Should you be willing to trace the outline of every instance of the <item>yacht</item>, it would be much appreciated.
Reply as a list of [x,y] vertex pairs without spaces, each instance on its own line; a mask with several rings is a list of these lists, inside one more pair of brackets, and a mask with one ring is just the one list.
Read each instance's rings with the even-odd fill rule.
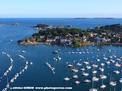
[[98,72],[95,70],[91,72],[94,74],[96,74]]
[[82,66],[82,64],[78,62],[76,65],[78,66]]
[[100,59],[97,59],[97,62],[100,62]]
[[106,64],[102,63],[101,62],[101,66],[104,66]]
[[99,81],[99,78],[95,77],[94,77],[91,79],[95,82]]
[[111,63],[115,63],[115,61],[111,59],[110,61]]
[[99,87],[103,89],[106,88],[106,85],[103,84]]
[[83,81],[86,83],[90,83],[92,81],[88,79],[87,79]]
[[112,81],[111,80],[109,84],[112,86],[116,86],[116,82]]
[[106,64],[108,65],[112,62],[109,61],[107,61]]
[[30,62],[30,66],[31,65],[34,63]]
[[90,91],[99,91],[95,88],[91,88],[91,89],[88,90]]
[[81,68],[81,71],[85,71],[85,68]]
[[73,75],[73,78],[76,79],[78,78],[78,75]]
[[91,69],[91,66],[86,66],[87,71],[88,70]]
[[109,59],[105,57],[102,59],[106,60]]
[[66,81],[69,81],[71,79],[67,77],[63,79]]
[[116,74],[120,74],[120,71],[116,70],[113,72]]
[[104,72],[104,69],[103,68],[99,68],[100,71],[103,72]]
[[79,85],[80,83],[80,81],[75,81],[75,84]]
[[107,76],[105,75],[100,75],[100,79],[107,79]]
[[114,65],[117,67],[121,67],[121,63],[120,65],[118,62]]
[[25,53],[27,51],[23,50],[22,49],[22,53]]
[[99,66],[95,64],[92,65],[93,68],[97,68]]
[[83,63],[87,65],[90,63],[86,61]]
[[71,68],[74,66],[71,64],[69,64],[68,67]]
[[87,77],[88,75],[89,77],[89,73],[83,72],[82,75]]
[[122,78],[120,78],[119,82],[122,84]]
[[79,71],[76,69],[71,69],[71,71],[77,73]]

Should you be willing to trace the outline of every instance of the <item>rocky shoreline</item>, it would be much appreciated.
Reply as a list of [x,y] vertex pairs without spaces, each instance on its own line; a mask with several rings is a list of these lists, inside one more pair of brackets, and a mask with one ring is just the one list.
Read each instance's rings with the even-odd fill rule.
[[[54,45],[63,46],[76,47],[85,46],[94,45],[98,45],[102,46],[103,45],[107,45],[122,46],[122,25],[118,24],[102,26],[100,28],[100,26],[93,29],[84,30],[77,28],[72,28],[71,29],[71,25],[67,27],[70,27],[70,28],[51,28],[50,29],[51,25],[42,24],[38,24],[38,25],[34,27],[37,28],[42,29],[38,31],[40,32],[35,33],[30,37],[23,40],[18,40],[18,43],[21,45],[35,45],[39,44]],[[47,29],[44,29],[45,28]]]
[[[122,43],[82,43],[81,42],[80,47],[83,46],[88,46],[93,45],[100,46],[109,45],[118,46],[122,46]],[[41,44],[46,45],[56,45],[58,44],[53,44],[45,42],[26,42],[22,43],[19,43],[19,45],[37,45]],[[70,45],[70,47],[73,47],[73,45]],[[60,46],[64,46],[66,45],[62,45]]]

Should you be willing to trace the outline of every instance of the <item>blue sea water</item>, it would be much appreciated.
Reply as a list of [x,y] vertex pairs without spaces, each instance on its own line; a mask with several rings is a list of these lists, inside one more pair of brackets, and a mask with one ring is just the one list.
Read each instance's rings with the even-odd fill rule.
[[[90,73],[90,77],[84,77],[81,75],[82,73],[80,70],[81,67],[76,66],[77,61],[78,62],[83,63],[83,62],[88,60],[89,58],[90,64],[91,66],[94,62],[94,64],[98,64],[100,67],[100,64],[95,61],[97,58],[101,59],[101,62],[105,62],[103,59],[103,54],[105,54],[107,58],[108,57],[114,54],[118,58],[122,56],[122,47],[116,46],[90,46],[78,48],[67,48],[56,46],[39,45],[27,46],[21,46],[17,44],[17,41],[29,37],[34,33],[39,31],[33,29],[32,26],[42,23],[44,24],[55,25],[73,25],[73,27],[81,28],[84,29],[88,29],[89,27],[93,27],[106,25],[115,24],[122,24],[122,19],[75,19],[67,18],[69,19],[59,18],[42,18],[44,19],[38,18],[1,18],[0,20],[0,24],[8,24],[5,26],[0,26],[0,77],[2,77],[4,72],[7,70],[10,65],[10,61],[9,61],[8,57],[2,54],[2,51],[4,51],[9,54],[10,54],[14,61],[13,62],[13,68],[11,72],[9,72],[7,77],[3,77],[0,81],[0,89],[1,91],[5,87],[7,82],[10,82],[10,79],[18,72],[23,68],[25,64],[23,60],[18,56],[20,54],[24,56],[29,62],[33,62],[33,66],[29,65],[28,69],[21,75],[15,80],[15,82],[10,84],[10,87],[18,87],[29,86],[33,86],[38,87],[36,86],[43,87],[71,87],[74,89],[68,91],[88,91],[91,87],[92,87],[90,82],[90,84],[83,83],[84,79],[89,78],[90,80],[92,76],[91,71],[93,70],[87,71],[85,71]],[[114,64],[110,65],[112,66],[105,66],[105,74],[109,77],[103,82],[108,86],[104,89],[99,88],[102,82],[101,81],[94,83],[94,87],[99,89],[99,91],[120,91],[122,90],[122,86],[119,82],[120,77],[122,77],[122,72],[118,75],[114,74],[113,71],[117,69],[121,72],[122,68],[121,66],[119,69],[114,66]],[[73,73],[69,71],[69,68],[67,68],[67,62],[74,64],[79,71],[80,72],[76,73],[79,77],[77,80],[81,82],[80,86],[75,84],[76,79],[72,79],[69,81],[64,81],[64,78],[68,76],[68,77],[72,78]],[[62,57],[62,61],[58,62],[54,61],[53,58],[58,56],[52,53],[55,49],[56,50],[60,49],[60,53],[58,55]],[[55,76],[45,64],[45,62],[49,62],[55,68],[56,73]],[[86,51],[88,48],[89,54],[71,54],[68,52],[77,51],[75,52],[82,51]],[[113,87],[112,88],[109,84],[110,78],[111,76],[113,80],[117,81],[117,86]],[[22,25],[19,26],[13,26],[14,23],[18,23]],[[13,90],[15,91],[27,91],[25,90]],[[23,50],[27,51],[24,53],[20,52]],[[101,73],[99,71],[97,75],[98,77]],[[113,52],[108,52],[109,49],[113,50],[111,51]],[[98,53],[97,49],[101,49]],[[8,91],[12,91],[12,90],[8,89]],[[67,91],[69,90],[61,90],[63,91]],[[36,91],[34,90],[28,90],[31,91]],[[9,40],[13,40],[12,42]],[[51,91],[53,90],[49,90],[47,91]]]

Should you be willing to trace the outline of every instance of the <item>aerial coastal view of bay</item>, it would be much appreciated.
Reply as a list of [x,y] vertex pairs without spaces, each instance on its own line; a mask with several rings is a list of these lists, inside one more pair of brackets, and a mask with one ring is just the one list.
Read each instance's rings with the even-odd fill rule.
[[17,0],[1,0],[0,7],[0,91],[122,91],[122,18],[121,5],[122,1],[118,0],[118,2],[114,0],[108,1],[104,0],[100,1],[94,0],[90,1],[72,0],[68,1],[64,0],[43,0],[45,1],[37,0]]
[[[118,45],[117,46],[111,45],[93,45],[77,47],[62,46],[54,45],[46,45],[42,44],[36,45],[19,45],[17,41],[21,39],[21,40],[27,38],[31,36],[35,33],[38,33],[38,30],[36,30],[31,26],[34,26],[40,23],[42,24],[46,24],[54,26],[57,25],[64,25],[62,26],[72,25],[72,27],[87,29],[90,27],[95,28],[93,27],[115,24],[122,24],[122,19],[73,19],[67,18],[69,19],[63,18],[50,18],[52,19],[47,18],[31,19],[33,18],[27,19],[8,19],[3,18],[5,19],[0,19],[0,23],[1,22],[7,26],[0,26],[0,31],[3,33],[0,33],[0,60],[1,58],[0,65],[0,75],[1,79],[0,89],[2,89],[6,88],[7,84],[9,84],[8,91],[12,87],[34,87],[32,86],[41,87],[71,87],[73,88],[69,91],[81,91],[82,88],[84,90],[82,91],[87,91],[91,88],[96,88],[100,90],[101,91],[115,91],[121,91],[122,78],[122,47]],[[54,69],[50,68],[51,67],[45,64],[49,63]],[[94,82],[92,81],[93,77],[96,77],[96,80]],[[104,84],[106,86],[104,89],[100,87]],[[110,82],[115,82],[115,85],[110,84]],[[12,25],[16,23],[21,24],[19,25]]]

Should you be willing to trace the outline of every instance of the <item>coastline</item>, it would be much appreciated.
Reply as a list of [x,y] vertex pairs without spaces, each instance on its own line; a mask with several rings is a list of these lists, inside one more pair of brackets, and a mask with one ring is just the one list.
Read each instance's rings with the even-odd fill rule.
[[[73,47],[77,47],[93,45],[99,46],[110,45],[118,46],[122,46],[122,32],[121,34],[122,29],[122,25],[118,24],[109,25],[103,26],[98,26],[93,29],[91,28],[87,30],[84,30],[76,28],[72,28],[72,25],[67,25],[67,27],[65,27],[62,25],[55,25],[56,28],[52,27],[52,25],[42,24],[37,24],[37,26],[33,26],[41,31],[37,32],[39,33],[35,33],[30,37],[23,40],[18,40],[18,43],[21,45],[35,45],[40,44],[49,45],[53,45]],[[65,28],[60,28],[60,27],[64,27]]]
[[37,45],[42,44],[49,45],[49,43],[39,42],[26,42],[22,43],[19,43],[19,45]]
[[[93,45],[100,46],[109,45],[118,46],[122,46],[122,43],[81,43],[79,47],[84,46],[88,46]],[[53,45],[53,44],[46,42],[25,42],[23,43],[19,43],[19,45],[37,45],[41,44],[46,45]],[[70,47],[75,47],[72,45],[70,45]],[[59,44],[54,44],[57,45]],[[63,44],[63,46],[64,46],[64,45]],[[67,45],[66,44],[66,46],[67,46]]]

